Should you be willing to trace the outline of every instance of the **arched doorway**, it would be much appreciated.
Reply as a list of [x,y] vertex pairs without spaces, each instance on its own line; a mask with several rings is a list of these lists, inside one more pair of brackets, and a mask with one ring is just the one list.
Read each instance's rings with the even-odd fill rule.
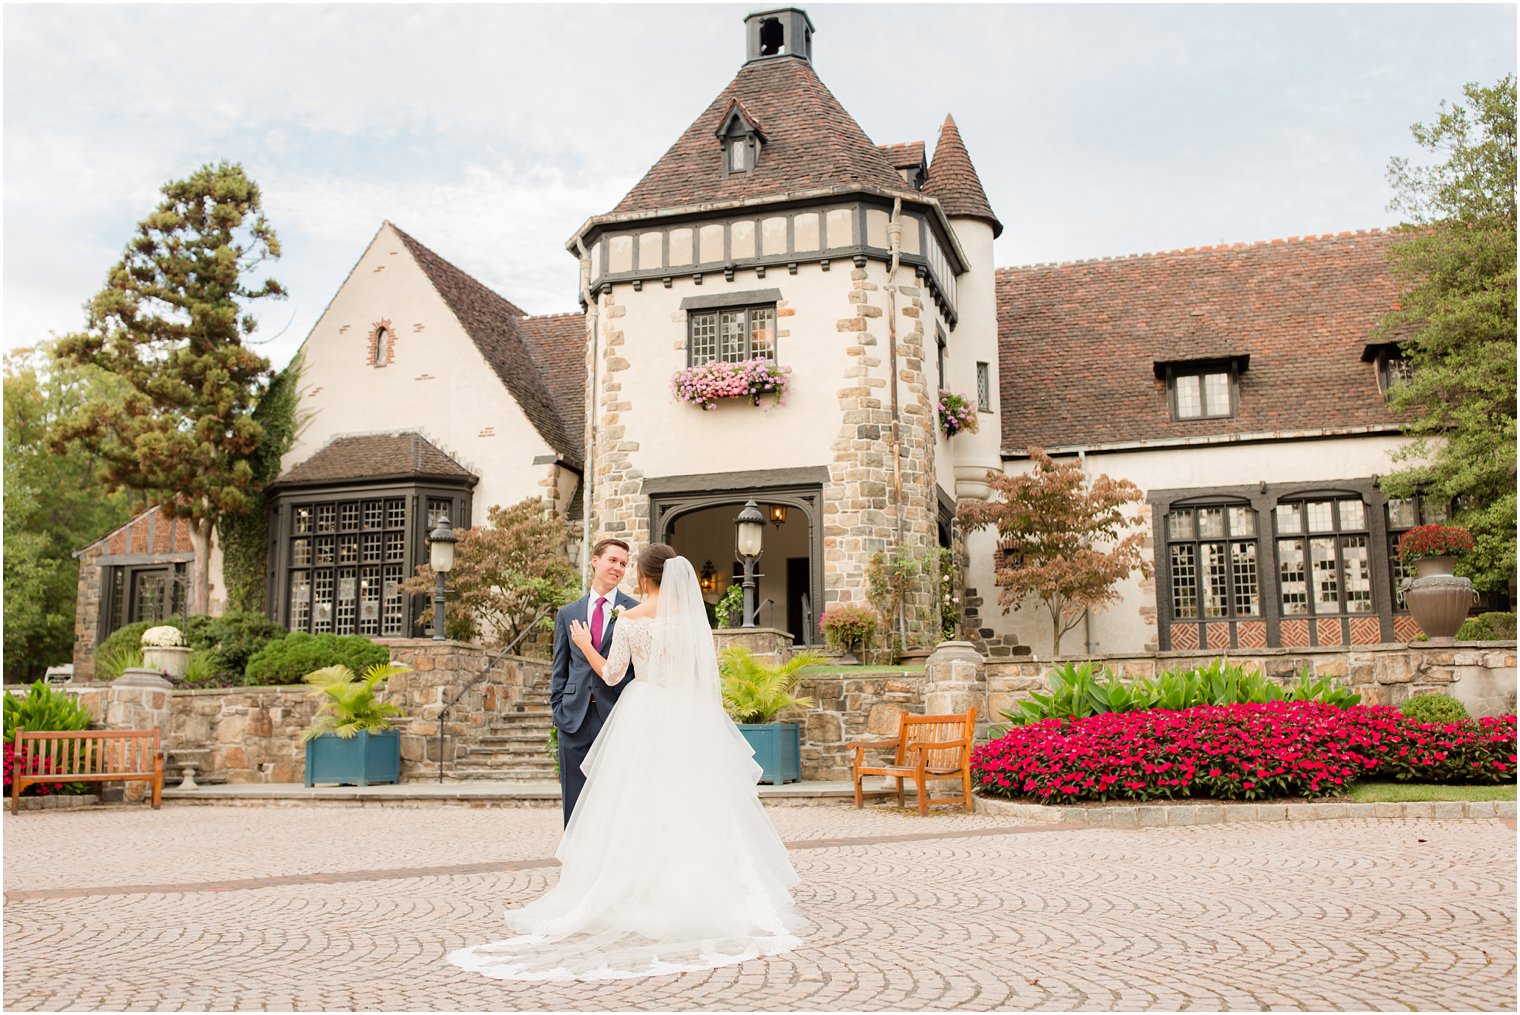
[[[742,565],[736,560],[734,520],[746,502],[754,499],[768,519],[758,569],[757,624],[789,632],[797,645],[818,643],[817,618],[822,598],[821,487],[812,485],[763,486],[732,486],[725,490],[660,490],[665,483],[651,480],[651,530],[654,540],[671,543],[702,574],[711,563],[711,582],[704,581],[704,598],[713,605],[731,585],[742,579]],[[699,477],[713,484],[745,478],[740,474],[723,477]]]

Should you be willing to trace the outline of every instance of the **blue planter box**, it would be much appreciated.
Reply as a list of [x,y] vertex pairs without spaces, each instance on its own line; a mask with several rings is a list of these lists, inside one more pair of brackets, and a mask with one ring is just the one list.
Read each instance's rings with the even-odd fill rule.
[[340,738],[333,734],[324,734],[306,742],[305,785],[309,788],[317,783],[331,783],[364,787],[374,783],[399,783],[400,754],[399,747],[399,730],[390,730],[376,733],[361,732],[351,739]]
[[738,724],[738,728],[755,752],[756,761],[762,766],[763,772],[760,782],[772,785],[800,781],[800,726],[795,723],[771,723],[767,724]]

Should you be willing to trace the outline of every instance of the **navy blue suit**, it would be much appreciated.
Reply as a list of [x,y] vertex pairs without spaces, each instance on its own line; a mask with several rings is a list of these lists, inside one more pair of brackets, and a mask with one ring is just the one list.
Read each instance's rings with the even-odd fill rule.
[[[589,624],[588,607],[591,597],[589,593],[558,611],[554,628],[551,694],[552,717],[558,736],[564,824],[568,823],[586,778],[580,767],[615,705],[622,690],[634,676],[632,666],[619,684],[608,686],[595,672],[581,650],[570,638],[571,620]],[[604,629],[598,651],[605,657],[610,650],[616,619],[609,615],[604,618]],[[629,609],[637,605],[637,601],[617,590],[611,600],[615,609]]]

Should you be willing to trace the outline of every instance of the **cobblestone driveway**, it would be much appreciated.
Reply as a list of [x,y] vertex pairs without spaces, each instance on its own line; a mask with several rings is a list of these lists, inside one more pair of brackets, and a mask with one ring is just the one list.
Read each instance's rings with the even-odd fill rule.
[[768,807],[803,878],[796,897],[814,927],[802,950],[704,973],[583,985],[514,984],[463,973],[442,961],[446,950],[504,935],[499,910],[535,896],[554,880],[558,809],[169,807],[159,812],[123,809],[5,815],[4,1007],[9,1010],[61,1009],[900,1009],[1515,1009],[1516,835],[1506,820],[1356,820],[1142,829],[1054,828],[997,817],[815,807]]

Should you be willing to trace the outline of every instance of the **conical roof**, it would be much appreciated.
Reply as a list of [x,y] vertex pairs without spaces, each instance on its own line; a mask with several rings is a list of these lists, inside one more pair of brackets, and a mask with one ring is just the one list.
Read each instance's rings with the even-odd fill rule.
[[[805,190],[865,185],[907,195],[915,193],[816,75],[809,61],[799,58],[782,58],[750,61],[614,209],[614,215],[771,197]],[[716,134],[735,101],[764,136],[761,151],[753,170],[725,175],[722,169],[723,148]]]
[[994,238],[1002,233],[1003,227],[991,208],[979,177],[972,163],[953,116],[947,115],[935,148],[926,183],[923,189],[925,194],[937,198],[948,217],[968,217],[982,219],[992,225]]

